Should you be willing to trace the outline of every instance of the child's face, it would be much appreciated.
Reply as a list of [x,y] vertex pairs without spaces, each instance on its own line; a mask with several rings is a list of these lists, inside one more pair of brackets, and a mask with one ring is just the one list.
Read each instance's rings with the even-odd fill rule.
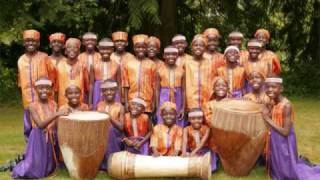
[[219,79],[214,85],[214,92],[217,97],[226,97],[227,95],[228,87],[225,81],[221,79]]
[[84,39],[83,42],[84,47],[85,45],[86,50],[91,51],[95,50],[95,48],[97,44],[97,40],[95,39],[87,38],[89,39]]
[[26,52],[31,53],[32,53],[36,52],[39,46],[40,42],[37,40],[30,38],[26,38],[28,39],[24,39],[24,45]]
[[80,88],[79,88],[75,86],[71,86],[67,88],[66,91],[66,92],[65,96],[67,97],[69,104],[73,105],[77,105],[80,104],[80,99],[81,93]]
[[165,125],[170,127],[176,123],[176,110],[172,109],[174,108],[166,107],[168,108],[164,108],[161,112],[161,116]]
[[201,116],[199,117],[190,117],[189,119],[190,123],[193,128],[194,129],[199,130],[201,128],[203,120],[203,117]]
[[219,44],[219,37],[215,36],[208,36],[208,40],[207,49],[210,51],[214,51],[218,48]]
[[75,44],[68,44],[70,45],[66,46],[65,52],[68,58],[71,59],[76,59],[78,56],[80,52],[80,48]]
[[115,48],[117,52],[121,52],[125,51],[125,47],[127,46],[127,41],[121,40],[118,40],[114,41]]
[[279,97],[282,91],[282,85],[278,83],[266,83],[266,92],[267,96],[271,99],[275,99]]
[[192,45],[192,51],[194,55],[198,56],[202,56],[203,52],[204,54],[205,48],[205,44],[204,42],[200,40],[197,40],[193,42]]
[[264,45],[268,44],[268,39],[265,35],[264,33],[259,33],[255,36],[256,38],[257,39],[263,43]]
[[166,54],[165,52],[163,56],[164,58],[166,63],[170,65],[175,65],[176,61],[178,57],[178,53],[174,52],[166,52]]
[[57,40],[52,40],[54,41],[50,42],[50,47],[51,47],[53,52],[61,52],[63,50],[64,46],[64,45],[61,41]]
[[99,50],[99,52],[103,60],[104,59],[110,59],[111,54],[114,52],[114,48],[112,47],[101,47],[100,45]]
[[264,80],[263,82],[263,78],[259,73],[255,72],[252,72],[249,77],[249,83],[254,90],[258,90],[262,87]]
[[228,44],[231,45],[238,47],[240,49],[242,42],[242,38],[240,37],[230,37],[229,40]]
[[146,44],[144,43],[136,43],[134,46],[134,51],[136,56],[140,59],[144,58],[145,56],[146,50],[147,52]]
[[231,63],[236,63],[240,57],[239,53],[237,53],[239,52],[233,49],[232,49],[227,51],[225,56],[228,62]]
[[109,101],[113,101],[115,97],[117,89],[116,91],[116,89],[118,88],[114,87],[112,88],[108,88],[102,89],[103,94],[106,100]]
[[51,86],[47,85],[38,85],[36,88],[37,93],[40,100],[47,100],[49,96],[51,93]]
[[156,43],[155,42],[151,42],[149,43],[148,44],[147,49],[148,57],[151,58],[155,58],[157,54],[159,51],[159,50]]
[[137,116],[143,113],[145,108],[144,107],[143,105],[135,102],[130,102],[129,106],[129,110],[130,112],[133,116]]
[[182,40],[178,40],[176,41],[175,41],[171,44],[174,46],[178,49],[179,53],[179,54],[183,54],[184,53],[187,46],[188,45],[186,41]]
[[250,47],[249,45],[248,50],[249,54],[252,59],[257,59],[261,51],[261,48],[259,47]]

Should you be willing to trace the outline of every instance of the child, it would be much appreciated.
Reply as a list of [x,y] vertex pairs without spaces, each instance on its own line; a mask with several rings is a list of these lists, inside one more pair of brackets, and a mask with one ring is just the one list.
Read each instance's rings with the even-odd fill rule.
[[103,97],[97,106],[97,111],[102,113],[106,113],[110,115],[111,117],[111,123],[112,125],[109,131],[109,135],[107,140],[108,144],[108,148],[105,154],[104,158],[100,167],[100,169],[105,170],[107,170],[107,163],[109,155],[112,153],[118,152],[123,150],[124,149],[122,141],[123,137],[122,131],[123,131],[124,108],[121,103],[116,101],[116,95],[119,89],[116,81],[111,79],[107,79],[104,83],[101,84],[101,90],[103,94]]
[[176,106],[178,117],[177,125],[184,127],[186,123],[183,119],[184,114],[185,100],[185,96],[184,83],[185,85],[184,76],[184,71],[182,67],[176,65],[176,61],[178,57],[178,49],[172,46],[169,46],[164,49],[164,53],[163,55],[165,60],[165,64],[161,64],[158,68],[157,77],[157,81],[156,90],[157,88],[156,96],[157,94],[156,103],[156,107],[158,108],[157,113],[157,124],[163,123],[160,109],[165,101],[169,101],[175,103],[177,107]]
[[145,111],[150,117],[155,108],[154,106],[155,94],[156,63],[145,57],[147,50],[147,46],[146,41],[147,43],[148,36],[142,34],[133,36],[134,51],[136,56],[135,59],[126,62],[123,66],[123,85],[125,93],[125,106],[128,111],[128,104],[132,99],[136,97],[140,97],[144,99],[146,103]]
[[246,50],[242,50],[242,45],[244,37],[242,33],[237,31],[234,31],[230,33],[228,37],[228,45],[231,46],[235,46],[239,49],[239,53],[240,57],[238,60],[238,64],[241,65],[242,65],[243,61],[248,57],[248,51]]
[[157,37],[151,36],[150,36],[147,41],[147,48],[148,58],[154,62],[157,66],[158,68],[163,62],[159,59],[157,57],[158,52],[159,54],[160,49],[160,45],[161,45],[160,41]]
[[245,86],[245,73],[244,68],[237,63],[240,57],[240,53],[239,49],[235,46],[228,46],[225,50],[224,55],[227,64],[223,67],[218,68],[217,73],[218,76],[222,76],[228,80],[229,88],[230,93],[231,91],[232,97],[238,98],[241,98],[243,95],[245,91],[244,84]]
[[281,66],[280,61],[278,57],[275,53],[271,51],[266,49],[266,47],[270,40],[270,34],[268,30],[264,29],[259,29],[254,33],[255,38],[262,42],[262,47],[261,51],[260,58],[262,61],[266,61],[269,64],[271,64],[271,70],[272,74],[279,75],[281,74]]
[[89,110],[89,106],[86,104],[81,102],[81,89],[76,85],[72,83],[66,88],[65,93],[65,97],[66,97],[68,101],[67,104],[64,105],[59,108],[59,109],[63,109],[67,108],[71,110],[71,112],[80,111],[87,111]]
[[147,114],[144,114],[146,103],[143,99],[139,98],[133,98],[130,102],[129,108],[129,112],[125,114],[124,121],[124,133],[126,137],[123,138],[123,142],[125,143],[125,150],[132,153],[137,154],[148,155],[149,153],[149,141],[152,131],[152,124]]
[[79,39],[74,38],[70,38],[66,41],[66,45],[65,52],[67,56],[67,60],[61,59],[61,60],[57,66],[57,79],[56,90],[58,94],[58,107],[60,107],[65,104],[67,104],[67,99],[65,95],[65,92],[68,86],[73,83],[77,85],[80,88],[81,92],[81,102],[84,100],[86,92],[88,91],[89,87],[89,79],[87,67],[85,63],[81,62],[78,58],[78,57],[80,50],[81,43]]
[[27,145],[25,153],[25,159],[21,161],[13,168],[12,177],[16,179],[17,178],[28,178],[26,179],[42,178],[46,177],[53,173],[57,167],[57,162],[56,151],[55,146],[57,145],[56,138],[56,128],[55,124],[58,117],[69,113],[69,109],[62,109],[57,113],[57,106],[55,102],[49,98],[51,92],[52,82],[46,78],[41,78],[35,82],[36,91],[38,96],[38,99],[30,104],[29,108],[30,112],[30,119],[32,124],[32,128]]
[[57,32],[59,33],[54,33],[49,36],[49,40],[50,44],[49,45],[52,50],[52,54],[49,57],[49,58],[56,69],[56,67],[57,65],[61,59],[65,59],[67,58],[63,55],[63,51],[65,42],[65,35],[62,33],[61,33]]
[[276,180],[291,179],[311,180],[320,179],[320,166],[315,166],[313,167],[309,165],[303,160],[298,157],[296,138],[293,124],[294,118],[294,114],[291,102],[286,98],[281,95],[283,88],[282,83],[282,79],[277,77],[270,78],[266,78],[266,93],[270,99],[271,103],[269,107],[265,106],[262,112],[263,117],[266,122],[270,126],[270,130],[267,142],[267,164],[270,171],[268,171],[271,178]]
[[205,50],[206,44],[206,40],[203,35],[199,34],[194,36],[192,43],[193,58],[186,59],[184,67],[186,76],[186,105],[187,111],[194,108],[201,108],[205,103],[209,101],[212,94],[212,82],[214,78],[216,73],[216,69],[214,63],[210,60],[203,57],[203,54]]
[[163,124],[159,124],[154,127],[153,130],[151,137],[150,146],[152,149],[152,155],[155,156],[178,156],[181,151],[182,141],[182,129],[181,127],[176,125],[176,121],[177,115],[176,106],[174,103],[170,102],[166,102],[161,106],[160,110],[163,121]]
[[207,51],[205,52],[203,56],[213,61],[217,69],[218,68],[222,66],[226,64],[225,63],[223,56],[224,55],[219,52],[218,52],[220,35],[219,31],[215,28],[207,28],[203,33],[204,37],[207,39]]
[[[101,83],[107,79],[111,79],[117,81],[120,85],[121,83],[121,71],[120,66],[115,60],[110,58],[111,54],[113,53],[114,47],[114,43],[108,38],[103,38],[99,43],[98,47],[101,58],[94,61],[93,66],[94,77],[90,77],[95,79],[90,81],[90,82],[94,82],[93,89],[93,110],[96,110],[97,106],[97,104],[101,99],[101,93],[100,89]],[[121,92],[121,87],[119,87],[119,91],[117,91],[116,101],[119,102],[120,100],[119,93],[117,92]]]
[[[97,52],[95,50],[97,43],[97,35],[91,32],[86,32],[82,37],[82,43],[85,47],[85,52],[81,53],[78,57],[80,62],[86,65],[88,72],[89,77],[93,77],[94,76],[93,71],[93,65],[94,61],[100,60],[100,54]],[[84,102],[86,102],[92,107],[93,92],[93,88],[91,85],[89,88],[88,96],[85,96]],[[90,85],[94,83],[94,82],[91,82],[91,80],[93,81],[93,78],[89,78],[89,83]]]
[[29,112],[28,108],[31,102],[35,102],[37,98],[34,85],[36,80],[42,77],[47,77],[53,82],[55,82],[55,72],[54,67],[49,59],[47,54],[38,50],[40,43],[40,33],[35,30],[27,30],[23,32],[23,44],[25,48],[25,54],[21,55],[18,61],[18,85],[21,89],[23,105],[24,109],[24,133],[26,141],[28,141],[28,137],[32,129],[30,120],[29,119]]
[[126,32],[121,31],[117,31],[117,32],[112,33],[112,40],[114,43],[115,48],[115,52],[112,53],[111,58],[112,59],[114,59],[118,64],[122,64],[132,59],[134,59],[134,57],[130,52],[126,52],[126,48],[128,45],[128,33]]
[[186,42],[186,37],[180,34],[175,35],[172,39],[172,45],[176,47],[178,49],[179,53],[178,60],[177,58],[176,65],[181,66],[183,66],[185,62],[186,59],[190,59],[191,57],[191,55],[190,55],[185,52],[188,45],[187,40]]
[[201,156],[209,152],[211,153],[211,171],[215,171],[217,168],[217,158],[215,153],[211,152],[208,146],[208,139],[210,131],[209,127],[203,124],[203,120],[204,116],[203,112],[201,110],[193,109],[188,114],[188,119],[191,125],[188,126],[184,128],[183,133],[182,155],[183,156]]
[[252,71],[248,76],[248,81],[250,86],[252,90],[252,92],[245,95],[244,96],[243,98],[246,99],[250,100],[254,102],[265,104],[267,104],[269,103],[269,99],[264,90],[264,77],[262,73],[258,71]]

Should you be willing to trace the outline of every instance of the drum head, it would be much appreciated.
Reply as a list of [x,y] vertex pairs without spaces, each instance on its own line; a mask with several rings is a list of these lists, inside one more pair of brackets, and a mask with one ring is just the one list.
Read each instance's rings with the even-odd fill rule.
[[216,104],[216,108],[238,113],[260,113],[262,110],[262,105],[251,101],[243,100],[224,100],[226,101],[222,101]]
[[95,121],[108,120],[110,116],[107,114],[91,111],[80,111],[71,113],[67,116],[62,116],[61,118],[72,120],[79,121]]

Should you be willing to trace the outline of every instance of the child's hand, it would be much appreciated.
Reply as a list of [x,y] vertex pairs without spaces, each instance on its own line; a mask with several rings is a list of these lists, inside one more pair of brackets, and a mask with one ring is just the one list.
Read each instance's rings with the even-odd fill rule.
[[63,109],[58,112],[58,116],[67,116],[71,111],[71,109],[70,108],[67,108]]
[[140,149],[142,145],[141,141],[136,141],[138,142],[135,142],[133,146],[136,148],[134,149],[140,150]]
[[161,156],[160,155],[157,151],[154,151],[152,155],[152,156],[157,157]]
[[192,151],[189,156],[193,157],[196,156],[196,151]]
[[134,145],[133,141],[127,138],[124,138],[123,140],[127,146],[133,146]]
[[186,153],[182,153],[181,156],[184,157],[188,157],[189,155],[189,153],[187,151]]
[[267,119],[271,117],[271,113],[269,108],[265,105],[264,104],[262,111],[263,118],[266,120]]

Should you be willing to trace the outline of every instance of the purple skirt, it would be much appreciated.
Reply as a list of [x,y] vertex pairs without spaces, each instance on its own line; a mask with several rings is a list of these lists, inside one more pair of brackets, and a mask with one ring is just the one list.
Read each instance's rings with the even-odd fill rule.
[[109,133],[109,138],[107,142],[108,143],[108,147],[105,153],[104,158],[100,166],[100,170],[102,170],[106,171],[108,168],[108,164],[107,164],[110,154],[117,152],[123,151],[124,149],[124,145],[122,141],[123,137],[123,136],[122,132],[117,129],[113,126],[111,126]]
[[24,127],[24,131],[25,141],[28,142],[29,136],[31,132],[32,128],[30,118],[30,113],[28,109],[26,109],[25,108],[23,117]]
[[[93,91],[93,110],[96,110],[97,108],[97,103],[98,105],[99,101],[101,101],[103,96],[101,90],[101,88],[100,88],[103,81],[104,80],[96,80],[94,84]],[[120,102],[120,99],[119,92],[117,91],[115,99],[116,102]]]
[[[159,97],[159,106],[157,110],[157,123],[155,124],[162,124],[163,122],[160,112],[160,107],[161,109],[162,104],[168,101],[170,101],[170,88],[162,87],[161,86]],[[178,88],[174,88],[174,96],[175,102],[177,109],[177,113],[179,113],[182,109],[182,90],[179,86]],[[182,127],[185,127],[187,122],[183,119],[182,120],[178,120],[177,119],[176,124]]]
[[17,178],[28,178],[26,179],[42,178],[46,177],[55,171],[56,167],[56,164],[54,156],[54,151],[53,145],[51,141],[46,139],[46,134],[43,129],[33,128],[30,134],[25,153],[25,159],[17,164],[14,168],[12,172],[12,178],[16,179]]
[[315,166],[313,167],[305,163],[305,161],[299,158],[297,151],[296,139],[294,129],[292,125],[289,135],[287,137],[283,136],[275,130],[271,129],[270,142],[269,148],[270,152],[269,160],[270,172],[271,177],[275,180],[282,180],[286,179],[295,180],[313,180],[320,179],[320,166]]
[[[140,148],[139,150],[131,146],[128,146],[124,143],[125,150],[131,153],[136,154],[145,155],[149,155],[149,143],[147,140]],[[129,139],[133,140],[137,140],[140,141],[144,138],[142,137],[129,137]]]

